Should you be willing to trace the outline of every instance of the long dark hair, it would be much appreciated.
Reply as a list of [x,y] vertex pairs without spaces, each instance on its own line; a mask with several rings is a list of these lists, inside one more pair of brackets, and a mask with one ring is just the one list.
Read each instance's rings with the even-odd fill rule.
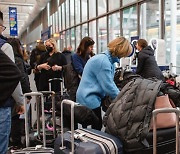
[[88,37],[84,37],[81,41],[77,49],[77,54],[83,58],[84,60],[86,58],[87,50],[89,46],[94,45],[95,42],[91,39],[93,38]]
[[21,47],[21,43],[19,39],[15,38],[8,38],[8,43],[12,46],[14,54],[17,54],[22,56],[23,58],[23,52]]

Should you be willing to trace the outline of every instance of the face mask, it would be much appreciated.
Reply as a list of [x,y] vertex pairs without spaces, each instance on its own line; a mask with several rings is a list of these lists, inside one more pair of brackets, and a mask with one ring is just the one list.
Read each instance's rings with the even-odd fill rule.
[[48,53],[52,52],[53,50],[53,48],[49,46],[47,46],[46,49]]

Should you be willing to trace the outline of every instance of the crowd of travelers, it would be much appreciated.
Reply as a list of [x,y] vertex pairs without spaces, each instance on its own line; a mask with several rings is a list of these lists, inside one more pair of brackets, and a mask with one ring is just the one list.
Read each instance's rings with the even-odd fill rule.
[[[30,83],[28,75],[32,73],[34,74],[34,79],[37,91],[48,91],[50,87],[48,81],[54,78],[64,78],[64,84],[70,100],[78,103],[92,110],[95,115],[98,119],[98,123],[92,123],[92,128],[99,130],[101,130],[103,125],[103,121],[101,112],[104,100],[108,96],[110,99],[110,103],[118,102],[115,107],[112,106],[105,115],[104,123],[106,126],[106,132],[119,136],[123,138],[119,132],[127,133],[125,131],[131,129],[127,125],[125,126],[121,123],[116,123],[117,116],[121,116],[122,120],[126,121],[128,117],[127,109],[136,111],[139,106],[153,105],[146,101],[142,96],[146,96],[154,101],[160,90],[165,94],[169,94],[172,100],[176,99],[175,104],[176,106],[180,106],[180,102],[176,100],[180,97],[180,91],[178,95],[175,99],[168,91],[165,92],[167,86],[162,84],[166,81],[158,66],[154,56],[154,50],[150,47],[145,39],[139,39],[134,47],[128,40],[122,36],[110,41],[107,46],[107,50],[96,55],[94,54],[93,49],[95,42],[91,37],[85,36],[80,42],[77,48],[73,50],[71,45],[67,46],[61,53],[59,50],[55,39],[51,38],[43,42],[42,40],[38,42],[36,46],[30,53],[29,60],[26,52],[23,48],[19,38],[7,38],[2,35],[2,32],[6,29],[3,25],[3,15],[0,11],[0,55],[1,59],[0,64],[0,91],[1,95],[0,100],[0,153],[5,154],[9,146],[18,148],[22,148],[21,137],[24,133],[24,120],[20,115],[24,113],[23,98],[24,100],[23,94],[31,92]],[[129,57],[133,55],[135,50],[139,51],[137,55],[137,60],[136,79],[139,79],[130,84],[130,80],[124,85],[124,89],[118,85],[122,83],[120,78],[115,75],[116,68],[114,64],[119,63],[121,58],[125,57]],[[134,135],[132,139],[134,144],[137,144],[137,140],[133,140],[136,136],[141,137],[138,133],[138,128],[145,129],[141,124],[137,129],[133,129]],[[53,91],[58,92],[62,89],[61,88],[59,83],[54,82],[51,87]],[[148,112],[149,119],[145,122],[150,123],[150,111],[143,112],[144,106],[136,112],[137,117],[142,110],[142,117]],[[146,91],[141,87],[137,90],[140,84],[144,85],[147,84]],[[65,126],[70,128],[70,121],[65,121]],[[117,109],[122,110],[121,115],[118,115]],[[137,106],[130,104],[134,99]],[[152,95],[148,96],[149,92],[153,89]],[[131,145],[127,144],[126,147],[132,149]],[[28,97],[28,102],[31,102],[31,97]],[[118,101],[118,99],[124,100],[124,103]],[[129,106],[123,106],[126,102]],[[142,124],[141,119],[137,123]],[[131,96],[130,98],[125,97],[126,95]],[[79,127],[76,123],[75,128]],[[87,127],[87,125],[83,125],[82,127]],[[116,113],[111,115],[110,112]],[[129,86],[125,86],[128,82]],[[153,80],[148,80],[150,78]]]

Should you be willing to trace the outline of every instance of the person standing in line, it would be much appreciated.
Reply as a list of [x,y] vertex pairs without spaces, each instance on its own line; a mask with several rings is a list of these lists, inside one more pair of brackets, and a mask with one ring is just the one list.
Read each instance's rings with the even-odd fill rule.
[[33,49],[30,56],[30,63],[31,67],[33,70],[35,83],[37,90],[38,92],[39,90],[39,84],[40,72],[36,69],[37,65],[38,64],[40,60],[40,56],[45,52],[46,52],[46,49],[43,41],[39,41],[37,44],[36,48]]
[[2,154],[6,154],[8,147],[10,130],[11,126],[11,108],[13,104],[13,103],[15,99],[16,105],[16,112],[20,114],[24,114],[23,96],[21,86],[19,81],[21,76],[19,69],[17,67],[14,62],[14,54],[12,48],[7,42],[7,38],[5,38],[2,34],[6,27],[4,26],[3,25],[3,14],[0,10],[0,59],[1,57],[0,64],[0,85],[1,83],[0,90],[1,95],[0,100],[0,149],[0,153]]
[[85,65],[91,56],[93,52],[92,53],[94,44],[95,43],[92,38],[88,37],[84,37],[81,41],[77,49],[77,51],[72,57],[72,63],[75,70],[78,74],[80,76],[82,76],[83,70]]
[[71,61],[71,56],[73,55],[72,48],[72,46],[68,46],[66,49],[65,47],[62,53],[62,55],[63,53],[66,58],[67,64],[71,63],[72,59]]
[[[21,72],[21,77],[20,81],[23,93],[27,93],[31,92],[30,84],[28,74],[26,69],[25,62],[23,58],[23,51],[21,45],[20,40],[16,38],[8,38],[8,43],[12,46],[14,54],[15,59],[15,63],[18,67]],[[22,119],[21,120],[20,115],[13,111],[12,114],[11,132],[10,137],[10,143],[12,147],[12,149],[18,149],[23,147],[22,143],[21,142],[21,137],[24,133],[24,119]],[[29,103],[31,98],[30,96],[27,98],[28,100]]]
[[[47,91],[49,90],[49,86],[48,81],[49,79],[58,78],[62,78],[62,70],[63,66],[67,64],[66,59],[64,55],[58,51],[57,46],[55,39],[51,38],[45,42],[46,50],[48,51],[46,52],[41,55],[39,63],[36,68],[40,71],[39,88],[40,91]],[[56,92],[59,92],[60,90],[60,84],[58,81],[54,81],[53,83],[52,81],[52,90]]]
[[139,52],[137,55],[138,64],[137,65],[136,73],[142,76],[142,77],[147,79],[148,78],[152,78],[154,77],[160,80],[165,81],[165,79],[162,73],[162,72],[157,64],[157,63],[155,59],[154,52],[154,50],[149,46],[148,45],[147,41],[144,39],[139,39],[137,42],[136,47]]
[[95,42],[94,42],[92,38],[88,37],[84,37],[81,41],[77,49],[76,53],[72,55],[72,65],[73,69],[77,75],[76,83],[69,83],[72,84],[71,89],[69,89],[69,93],[71,100],[76,101],[76,92],[79,85],[80,79],[82,75],[84,67],[87,62],[91,56],[93,52],[93,47]]
[[123,37],[118,37],[110,42],[108,45],[108,50],[102,53],[96,55],[91,58],[88,61],[85,66],[84,69],[80,83],[76,94],[76,102],[88,107],[89,108],[93,110],[93,111],[99,119],[99,123],[94,125],[92,120],[92,128],[99,130],[101,130],[102,126],[101,105],[102,100],[106,95],[110,96],[112,100],[115,99],[119,92],[120,92],[118,88],[114,82],[114,78],[115,68],[114,63],[119,63],[120,58],[125,57],[132,55],[132,47],[127,39]]

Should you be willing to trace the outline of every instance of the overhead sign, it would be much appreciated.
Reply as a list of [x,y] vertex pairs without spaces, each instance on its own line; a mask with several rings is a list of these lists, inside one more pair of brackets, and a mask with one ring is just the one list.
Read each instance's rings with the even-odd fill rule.
[[49,27],[43,31],[41,33],[41,39],[44,41],[50,38],[51,35],[50,30],[51,26]]
[[15,7],[9,7],[9,18],[10,32],[10,36],[17,36],[18,34],[17,19],[17,8]]

